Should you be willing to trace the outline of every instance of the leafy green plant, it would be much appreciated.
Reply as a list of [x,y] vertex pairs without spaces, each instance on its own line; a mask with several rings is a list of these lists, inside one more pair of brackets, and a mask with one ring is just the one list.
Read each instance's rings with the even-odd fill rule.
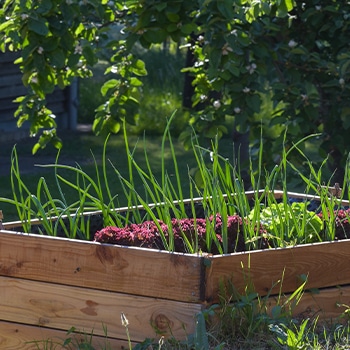
[[[297,289],[289,295],[285,296],[281,292],[284,276],[283,274],[280,280],[275,281],[269,292],[263,296],[259,295],[255,290],[249,275],[248,271],[245,278],[246,287],[243,292],[239,292],[231,282],[220,285],[220,301],[218,305],[213,306],[211,311],[215,315],[209,323],[209,332],[220,342],[224,342],[227,344],[242,344],[242,347],[237,346],[238,349],[243,349],[260,348],[261,345],[271,344],[273,337],[269,329],[275,324],[288,324],[292,318],[293,311],[303,295],[307,280],[302,281]],[[274,305],[271,307],[271,295],[273,288],[280,286],[280,291],[274,297]]]
[[289,327],[284,324],[280,325],[281,326],[275,325],[270,326],[270,330],[276,334],[278,342],[285,347],[290,350],[309,349],[309,345],[306,341],[308,331],[307,326],[309,322],[309,319],[305,319],[300,325],[299,327],[292,323],[292,327]]
[[[318,242],[322,241],[320,234],[323,227],[323,223],[319,216],[314,212],[307,209],[308,203],[302,202],[295,202],[291,204],[279,203],[272,203],[262,210],[260,214],[260,221],[262,226],[267,229],[267,237],[276,237],[281,240],[280,244],[276,244],[279,246],[286,244],[296,245],[294,244]],[[252,212],[250,216],[255,215]]]
[[[105,225],[120,223],[120,216],[110,209],[115,207],[114,199],[108,189],[108,181],[105,166],[103,166],[103,175],[100,175],[100,171],[95,160],[96,181],[79,167],[55,164],[51,165],[43,165],[43,167],[54,167],[56,184],[59,190],[60,198],[53,198],[44,177],[41,177],[37,185],[35,194],[32,193],[24,183],[21,178],[16,149],[14,148],[12,153],[11,182],[13,199],[1,198],[2,202],[13,204],[17,209],[18,216],[25,232],[31,232],[31,225],[33,220],[42,226],[43,233],[51,235],[57,236],[59,231],[63,231],[66,236],[70,238],[90,239],[90,229],[89,231],[90,220],[89,216],[83,216],[85,212],[100,210],[102,214]],[[78,200],[72,203],[67,203],[60,181],[65,184],[74,189],[78,195]],[[58,174],[57,169],[72,170],[76,176],[76,180],[75,184]],[[102,176],[105,184],[107,184],[107,195],[109,199],[109,204],[104,204],[104,193],[102,187]],[[91,187],[96,192],[91,194]],[[106,164],[105,158],[103,163]]]

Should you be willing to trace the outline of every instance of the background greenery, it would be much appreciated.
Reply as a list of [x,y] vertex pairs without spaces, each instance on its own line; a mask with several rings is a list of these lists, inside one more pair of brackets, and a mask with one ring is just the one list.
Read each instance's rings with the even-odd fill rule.
[[[274,131],[264,134],[271,150],[263,156],[270,165],[279,155],[284,134],[280,131],[287,130],[286,142],[291,145],[295,140],[316,132],[320,133],[316,148],[321,159],[329,158],[328,164],[340,183],[345,171],[344,166],[349,149],[347,139],[349,127],[349,98],[350,90],[348,86],[350,57],[348,48],[350,5],[346,2],[338,2],[333,0],[301,2],[290,0],[273,0],[255,1],[243,0],[198,1],[174,0],[156,2],[152,0],[134,1],[77,1],[45,0],[36,2],[7,0],[0,4],[0,47],[2,51],[21,50],[22,57],[17,61],[23,71],[23,82],[28,88],[28,94],[19,98],[19,108],[17,114],[19,125],[28,120],[31,124],[31,134],[39,136],[34,151],[51,141],[57,148],[62,144],[56,133],[56,124],[52,114],[45,106],[45,98],[57,85],[61,87],[69,85],[75,77],[89,78],[100,59],[107,62],[108,81],[103,85],[101,102],[96,112],[93,127],[96,134],[107,131],[118,132],[124,119],[132,125],[138,123],[136,131],[150,123],[156,130],[161,124],[161,117],[153,116],[154,105],[158,105],[164,114],[167,106],[178,106],[172,95],[165,95],[167,100],[150,100],[143,86],[143,78],[154,61],[148,62],[146,53],[157,45],[171,40],[181,47],[182,55],[192,56],[186,63],[186,70],[193,78],[192,84],[190,115],[179,114],[183,142],[188,145],[193,127],[204,139],[233,131],[225,125],[227,117],[234,118],[234,130],[239,134],[250,136],[253,143],[259,138],[258,123]],[[163,59],[170,62],[166,74],[172,75],[171,66],[180,74],[177,66],[164,54]],[[146,124],[139,108],[140,103],[148,106]],[[249,148],[249,143],[236,141],[236,147]],[[182,120],[188,121],[190,128],[182,129]],[[118,36],[114,35],[116,25],[120,27]],[[267,95],[272,104],[266,104]],[[262,121],[261,115],[269,117]]]

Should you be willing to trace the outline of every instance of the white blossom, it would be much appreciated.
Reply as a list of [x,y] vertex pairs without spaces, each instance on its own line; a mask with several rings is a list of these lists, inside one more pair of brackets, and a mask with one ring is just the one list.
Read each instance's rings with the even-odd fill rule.
[[38,47],[37,52],[40,54],[42,54],[44,50],[43,47],[39,46],[41,47]]
[[110,73],[117,74],[119,71],[118,66],[114,65],[112,66],[110,71],[112,72]]
[[250,74],[253,74],[257,67],[258,66],[254,63],[249,64],[251,65],[246,66],[246,68]]
[[82,54],[82,47],[80,45],[76,45],[74,51],[75,54]]
[[235,107],[234,110],[235,113],[238,114],[242,111],[241,110],[239,107]]
[[218,100],[217,100],[213,102],[213,105],[215,109],[217,109],[221,107],[221,102]]
[[288,44],[289,47],[292,48],[296,47],[298,45],[296,41],[292,39],[291,39]]
[[28,14],[21,14],[21,18],[22,20],[26,20],[29,16]]
[[250,92],[250,88],[246,87],[243,89],[244,94],[245,93],[249,93]]
[[339,83],[342,87],[345,83],[345,80],[342,78],[339,79]]
[[229,44],[227,43],[223,46],[222,51],[222,55],[228,55],[228,53],[233,51],[231,47],[227,45]]
[[194,67],[197,67],[195,68],[200,67],[204,65],[204,61],[197,61],[194,63]]

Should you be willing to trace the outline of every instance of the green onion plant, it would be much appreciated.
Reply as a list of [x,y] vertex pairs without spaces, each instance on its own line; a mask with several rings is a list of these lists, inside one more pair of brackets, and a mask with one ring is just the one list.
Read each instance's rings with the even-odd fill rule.
[[[55,236],[62,234],[70,238],[91,239],[90,229],[92,216],[96,214],[101,215],[104,226],[114,226],[123,227],[131,223],[140,223],[146,220],[153,220],[157,227],[164,246],[169,251],[174,251],[174,236],[171,225],[172,218],[181,219],[188,217],[197,218],[196,206],[202,206],[206,222],[206,245],[209,250],[214,246],[221,255],[227,253],[229,240],[227,226],[228,216],[239,215],[243,218],[243,233],[246,249],[259,249],[262,237],[273,247],[315,242],[334,239],[336,214],[343,201],[346,191],[342,192],[341,198],[329,195],[328,189],[332,179],[323,184],[323,171],[326,161],[317,169],[299,147],[315,135],[306,136],[288,149],[282,145],[280,162],[271,170],[265,169],[262,164],[263,142],[259,150],[258,165],[250,161],[250,180],[252,189],[246,193],[244,183],[240,175],[239,161],[226,158],[220,155],[218,138],[213,138],[210,149],[201,146],[194,133],[192,140],[192,154],[196,162],[196,170],[188,169],[187,174],[180,171],[170,131],[174,113],[169,120],[162,139],[160,149],[161,158],[160,167],[160,176],[155,176],[156,172],[147,151],[147,141],[144,137],[144,157],[146,166],[142,167],[135,157],[135,150],[130,147],[125,126],[124,135],[128,174],[123,175],[121,170],[108,159],[106,153],[109,137],[105,139],[101,166],[92,154],[94,165],[94,175],[89,175],[82,167],[60,164],[58,155],[55,163],[41,166],[54,169],[56,185],[59,190],[59,198],[54,198],[44,177],[40,178],[33,194],[22,180],[16,148],[12,151],[11,182],[13,198],[0,198],[0,202],[12,203],[16,208],[24,232],[31,232],[33,220],[40,224],[41,233]],[[303,180],[306,200],[299,203],[291,203],[288,189],[287,172],[292,172]],[[297,152],[303,159],[309,175],[304,175],[289,159],[292,152]],[[183,233],[183,240],[187,253],[198,253],[198,237],[189,238]],[[308,203],[317,196],[318,204],[317,210],[323,214],[323,221],[312,211],[308,209]],[[108,166],[113,168],[113,173],[119,181],[118,189],[110,186],[111,180],[107,174]],[[170,149],[172,170],[170,175],[164,155],[168,146]],[[69,204],[64,193],[68,189],[76,193],[76,200]],[[217,237],[215,229],[218,214],[222,224],[221,240]],[[349,189],[349,161],[348,159],[343,187]],[[120,210],[119,195],[125,195],[127,206]],[[163,232],[160,221],[168,225],[168,233]],[[75,180],[61,174],[72,173]],[[183,186],[184,182],[190,185],[186,190]],[[135,183],[142,183],[142,191]],[[186,199],[184,193],[189,193],[190,198]],[[281,195],[276,197],[276,189]]]

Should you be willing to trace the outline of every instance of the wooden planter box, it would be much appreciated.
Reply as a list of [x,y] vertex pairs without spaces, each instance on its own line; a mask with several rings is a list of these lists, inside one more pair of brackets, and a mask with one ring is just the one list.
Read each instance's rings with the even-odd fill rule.
[[209,305],[218,301],[219,286],[224,281],[229,281],[243,294],[248,281],[252,282],[256,291],[262,296],[271,292],[272,286],[284,276],[282,284],[278,284],[272,291],[269,303],[273,307],[274,297],[281,291],[286,294],[294,292],[301,282],[301,276],[308,275],[306,287],[311,292],[306,292],[294,312],[298,314],[328,318],[337,318],[344,310],[343,304],[350,305],[350,240],[304,245],[291,248],[265,250],[214,256],[185,254],[51,237],[9,231],[16,224],[8,223],[0,233],[0,337],[2,349],[37,349],[35,344],[26,343],[34,340],[55,339],[65,339],[67,331],[73,326],[86,333],[93,333],[94,344],[101,344],[104,339],[104,331],[106,327],[112,349],[121,349],[127,345],[125,328],[120,321],[121,312],[128,318],[131,340],[136,343],[157,335],[173,336],[179,339],[184,339],[195,330],[195,315]]

